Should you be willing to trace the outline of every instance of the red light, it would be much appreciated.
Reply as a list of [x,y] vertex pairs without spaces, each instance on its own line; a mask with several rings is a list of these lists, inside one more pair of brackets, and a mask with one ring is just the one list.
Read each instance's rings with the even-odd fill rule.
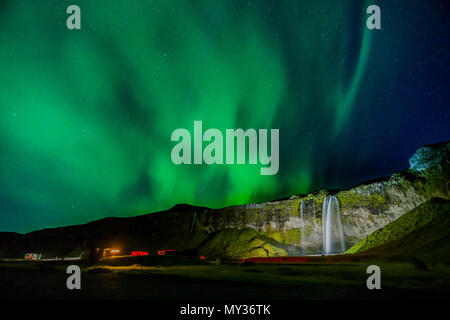
[[200,259],[205,260],[207,258],[204,256],[200,256]]
[[308,262],[310,258],[304,257],[296,257],[293,256],[289,257],[258,257],[242,259],[242,262],[249,261],[249,262],[260,263],[301,263]]
[[150,254],[148,252],[140,251],[132,251],[131,254],[131,256],[145,256]]

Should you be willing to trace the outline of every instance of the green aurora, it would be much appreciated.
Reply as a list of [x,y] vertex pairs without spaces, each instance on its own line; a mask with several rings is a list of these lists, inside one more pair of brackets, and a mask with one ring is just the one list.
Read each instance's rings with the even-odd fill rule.
[[[168,208],[178,203],[217,207],[272,199],[305,192],[322,187],[344,187],[407,167],[406,158],[420,144],[448,137],[448,119],[444,117],[427,135],[405,134],[403,125],[414,126],[417,120],[397,120],[407,109],[400,99],[408,89],[399,87],[404,73],[410,72],[418,57],[404,54],[417,41],[408,31],[421,7],[412,8],[407,17],[403,17],[407,2],[393,4],[377,1],[382,8],[383,30],[372,31],[365,28],[366,8],[370,3],[363,1],[144,1],[21,1],[3,1],[0,5],[0,82],[2,86],[0,104],[0,230],[25,232],[39,228],[81,223],[108,216],[130,216]],[[280,128],[280,170],[277,176],[261,176],[257,165],[175,166],[170,159],[172,131],[177,128],[192,129],[194,120],[202,120],[205,128]],[[69,4],[78,4],[82,12],[82,31],[69,31],[65,26]],[[446,18],[437,9],[423,19]],[[380,150],[393,150],[401,141],[409,141],[395,151],[382,154]],[[442,110],[442,105],[436,102],[429,111]],[[432,124],[431,119],[422,117],[426,127]]]

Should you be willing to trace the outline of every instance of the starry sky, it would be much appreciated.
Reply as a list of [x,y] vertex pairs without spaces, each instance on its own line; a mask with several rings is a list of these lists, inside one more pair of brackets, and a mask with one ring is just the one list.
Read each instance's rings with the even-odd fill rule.
[[[449,88],[449,1],[321,1],[162,0],[158,1],[92,0],[1,0],[0,8],[0,231],[28,232],[36,229],[82,223],[108,216],[131,216],[166,209],[178,203],[215,207],[270,200],[323,188],[347,188],[366,180],[389,175],[408,167],[408,158],[421,145],[450,139]],[[177,128],[193,129],[193,120],[203,120],[203,128],[280,128],[280,169],[276,176],[261,176],[258,165],[174,165],[171,161],[171,132]],[[381,7],[381,30],[369,30],[365,27],[366,9],[371,3]],[[73,3],[81,7],[82,30],[66,29],[66,8]]]

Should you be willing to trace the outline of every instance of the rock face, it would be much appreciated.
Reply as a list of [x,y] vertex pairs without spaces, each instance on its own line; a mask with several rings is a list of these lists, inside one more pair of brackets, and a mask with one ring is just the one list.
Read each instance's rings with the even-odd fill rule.
[[[322,254],[323,239],[322,208],[325,197],[331,193],[326,190],[321,191],[303,196],[294,196],[287,200],[231,207],[218,210],[206,210],[199,212],[195,230],[202,230],[208,233],[212,233],[225,229],[244,230],[250,228],[283,244],[290,245],[287,249],[290,254]],[[397,174],[386,180],[365,184],[333,194],[339,199],[341,217],[344,235],[345,247],[349,248],[365,236],[387,224],[426,201],[427,197],[424,192],[425,181],[421,178],[406,172]],[[301,217],[301,205],[304,209],[304,215]]]
[[167,211],[130,218],[107,218],[84,225],[38,231],[23,235],[11,235],[1,242],[0,257],[22,257],[27,252],[40,252],[47,256],[57,256],[78,255],[84,248],[109,247],[118,247],[134,250],[154,251],[164,249],[188,250],[193,249],[200,255],[212,257],[241,258],[245,257],[311,254],[323,254],[323,242],[322,208],[325,197],[332,194],[338,199],[346,250],[375,230],[379,229],[432,198],[449,199],[449,151],[450,142],[420,148],[410,160],[411,168],[387,178],[365,183],[346,190],[335,192],[321,190],[305,195],[296,195],[284,200],[214,209],[184,205],[178,205]]
[[410,169],[413,173],[426,179],[428,187],[432,192],[431,196],[447,199],[450,197],[450,190],[449,186],[450,176],[450,161],[449,157],[450,149],[450,141],[437,144],[420,147],[409,161],[411,166]]
[[419,172],[429,172],[434,175],[448,171],[449,162],[448,155],[450,151],[450,141],[442,143],[420,147],[415,153],[409,160],[410,165],[410,169]]

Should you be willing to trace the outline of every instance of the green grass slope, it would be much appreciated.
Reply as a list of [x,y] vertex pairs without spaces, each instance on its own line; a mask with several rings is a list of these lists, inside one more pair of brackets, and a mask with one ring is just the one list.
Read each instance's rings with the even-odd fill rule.
[[253,257],[263,257],[284,256],[288,255],[287,251],[283,248],[283,244],[279,243],[271,238],[263,235],[252,229],[246,229],[242,230],[234,229],[223,229],[215,234],[199,248],[200,254],[210,257],[214,257],[234,259]]
[[383,258],[398,257],[421,259],[431,263],[441,263],[450,264],[450,201],[441,199],[431,199],[420,206],[407,213],[384,227],[372,233],[349,249],[346,253],[357,254],[371,255]]

